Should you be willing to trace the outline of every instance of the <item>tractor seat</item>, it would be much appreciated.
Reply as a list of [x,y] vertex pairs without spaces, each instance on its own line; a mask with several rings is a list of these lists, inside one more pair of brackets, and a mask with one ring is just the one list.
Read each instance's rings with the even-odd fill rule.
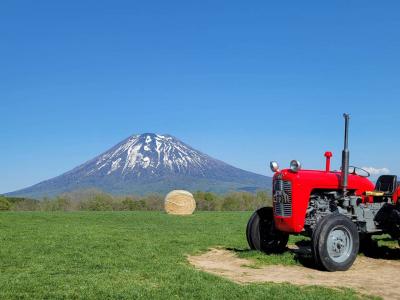
[[393,194],[395,191],[397,187],[397,176],[395,175],[383,175],[378,178],[378,179],[375,186],[375,191],[378,191],[383,192],[386,194]]
[[397,181],[397,176],[395,175],[383,175],[378,178],[378,179],[375,186],[375,190],[373,191],[367,191],[366,194],[368,196],[390,196],[394,193],[396,189],[398,184]]

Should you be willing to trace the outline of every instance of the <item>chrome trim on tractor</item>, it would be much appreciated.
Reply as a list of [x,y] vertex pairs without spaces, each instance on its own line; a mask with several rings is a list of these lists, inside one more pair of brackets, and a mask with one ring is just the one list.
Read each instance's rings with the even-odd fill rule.
[[278,179],[274,181],[273,192],[273,203],[274,213],[276,216],[287,217],[292,217],[292,185],[290,181]]

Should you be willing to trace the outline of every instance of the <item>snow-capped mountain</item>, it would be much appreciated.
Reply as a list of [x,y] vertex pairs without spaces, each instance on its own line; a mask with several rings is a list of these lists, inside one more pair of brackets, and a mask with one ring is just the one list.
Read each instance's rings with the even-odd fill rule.
[[236,168],[196,150],[170,135],[162,135],[151,133],[147,133],[139,135],[133,135],[104,153],[66,173],[54,178],[9,194],[14,195],[36,197],[51,196],[73,190],[89,188],[98,188],[108,192],[116,194],[162,192],[177,188],[221,192],[229,190],[245,189],[249,190],[264,189],[270,185],[270,178]]
[[138,177],[147,176],[159,177],[169,173],[200,176],[204,176],[209,168],[215,165],[216,161],[204,154],[195,150],[169,135],[146,134],[132,136],[94,160],[79,167],[89,171],[85,174],[89,176],[96,173],[100,173],[108,175],[117,175]]

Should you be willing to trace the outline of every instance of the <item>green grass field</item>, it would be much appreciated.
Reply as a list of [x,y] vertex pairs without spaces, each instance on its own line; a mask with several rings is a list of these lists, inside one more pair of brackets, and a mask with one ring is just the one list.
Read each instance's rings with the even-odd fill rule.
[[[0,299],[30,299],[34,298],[59,299],[63,298],[84,299],[97,299],[101,298],[124,299],[142,298],[147,299],[236,299],[241,298],[290,299],[359,299],[360,295],[348,289],[330,289],[318,287],[299,287],[288,284],[259,284],[239,285],[222,278],[196,270],[186,262],[186,255],[206,251],[209,247],[220,246],[241,249],[248,249],[244,231],[250,213],[236,212],[202,212],[186,217],[172,216],[159,212],[84,212],[62,213],[34,212],[0,212]],[[271,261],[278,263],[292,263],[294,258],[287,253],[281,257],[271,256]],[[247,256],[261,257],[268,264],[268,256],[250,252]]]

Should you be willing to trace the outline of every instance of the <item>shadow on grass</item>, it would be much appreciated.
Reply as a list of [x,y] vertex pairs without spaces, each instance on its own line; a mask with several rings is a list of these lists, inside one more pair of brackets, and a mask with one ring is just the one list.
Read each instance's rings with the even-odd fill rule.
[[249,253],[253,251],[254,251],[254,250],[247,248],[243,249],[237,248],[226,247],[225,249],[229,251],[232,251],[238,253]]
[[361,243],[360,249],[360,253],[364,254],[367,257],[377,259],[395,260],[399,260],[400,258],[400,248],[388,247],[390,246],[384,245],[379,245],[379,241],[384,241],[393,242],[393,240],[389,238],[385,238],[377,240],[368,243],[364,247]]

